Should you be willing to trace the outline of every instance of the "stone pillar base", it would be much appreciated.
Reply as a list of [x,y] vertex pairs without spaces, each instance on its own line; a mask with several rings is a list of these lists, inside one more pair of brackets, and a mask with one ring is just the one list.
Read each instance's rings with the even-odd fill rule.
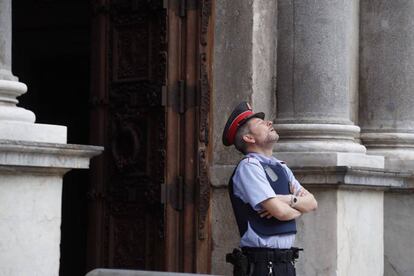
[[384,168],[384,157],[371,155],[366,155],[366,148],[358,142],[360,127],[352,125],[328,124],[277,124],[275,127],[281,138],[275,146],[275,154],[277,158],[283,160],[290,166],[343,166],[379,168]]
[[414,188],[408,189],[396,189],[385,193],[384,200],[384,275],[390,276],[405,275],[414,275],[414,266],[413,262],[414,256],[414,241],[413,237],[414,229],[414,212],[412,211],[414,208]]
[[381,132],[365,132],[361,133],[361,138],[367,149],[367,153],[373,155],[383,155],[385,158],[385,168],[391,170],[405,171],[414,172],[414,133],[390,132]]
[[90,158],[102,151],[101,147],[60,144],[50,143],[39,143],[24,141],[0,140],[0,237],[0,275],[16,276],[21,275],[59,275],[60,245],[61,207],[62,180],[63,174],[73,168],[88,168]]
[[384,191],[392,187],[399,187],[407,184],[408,175],[395,172],[358,168],[339,167],[323,168],[308,167],[306,168],[293,168],[296,178],[313,193],[318,201],[318,211],[302,216],[298,221],[298,233],[296,243],[297,247],[303,247],[304,251],[297,264],[298,275],[384,275]]
[[0,111],[0,121],[12,121],[35,123],[35,114],[29,110],[15,106],[18,102],[17,97],[27,92],[27,86],[23,83],[16,81],[8,80],[4,80],[0,79],[0,102],[1,106]]
[[327,166],[325,167],[338,166],[361,167],[377,168],[379,169],[384,168],[384,156],[379,156],[369,155],[358,153],[327,152],[322,152],[318,153],[314,152],[276,152],[275,155],[276,158],[284,161],[290,166],[300,167],[301,166]]
[[43,124],[26,123],[24,122],[0,121],[0,139],[10,140],[29,141],[33,142],[56,143],[67,143],[67,130],[66,126]]

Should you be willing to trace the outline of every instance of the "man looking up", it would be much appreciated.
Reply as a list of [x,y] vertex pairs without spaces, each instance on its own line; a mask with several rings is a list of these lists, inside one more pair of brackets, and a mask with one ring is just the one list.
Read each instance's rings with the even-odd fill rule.
[[241,238],[240,245],[242,252],[236,249],[232,253],[227,255],[227,261],[234,264],[234,275],[290,275],[295,275],[294,261],[298,256],[298,249],[292,247],[295,239],[296,229],[295,219],[302,214],[317,209],[317,202],[312,194],[301,186],[285,163],[272,156],[274,146],[278,140],[279,136],[273,126],[272,122],[264,120],[265,114],[261,112],[254,114],[248,102],[242,102],[233,111],[227,122],[223,132],[223,144],[227,146],[234,145],[236,149],[245,155],[236,168],[229,182],[229,193]]

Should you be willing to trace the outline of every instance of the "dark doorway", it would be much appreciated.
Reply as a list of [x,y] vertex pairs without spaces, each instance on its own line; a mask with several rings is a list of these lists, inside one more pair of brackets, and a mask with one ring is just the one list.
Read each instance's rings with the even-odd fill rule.
[[[13,0],[12,12],[13,18],[12,65],[13,73],[23,82],[28,85],[28,92],[19,99],[21,106],[33,111],[36,115],[36,122],[49,124],[64,125],[68,127],[68,143],[83,144],[89,144],[89,111],[90,69],[90,30],[88,1],[79,0],[61,1],[39,0]],[[89,170],[74,170],[65,175],[63,183],[62,210],[60,275],[84,275],[86,267],[86,254],[87,194],[89,179]]]

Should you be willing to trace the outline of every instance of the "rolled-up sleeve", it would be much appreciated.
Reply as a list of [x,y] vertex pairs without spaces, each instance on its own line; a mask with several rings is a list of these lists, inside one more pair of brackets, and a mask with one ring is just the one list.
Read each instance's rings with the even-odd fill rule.
[[242,160],[239,165],[233,178],[234,195],[240,198],[243,202],[248,203],[257,211],[262,210],[261,202],[276,196],[275,192],[271,187],[268,181],[264,170],[259,161],[258,161],[253,158],[247,158]]
[[288,176],[289,182],[291,182],[294,188],[298,191],[302,188],[301,184],[299,182],[295,177],[293,173],[287,165],[283,164],[282,165],[286,171]]

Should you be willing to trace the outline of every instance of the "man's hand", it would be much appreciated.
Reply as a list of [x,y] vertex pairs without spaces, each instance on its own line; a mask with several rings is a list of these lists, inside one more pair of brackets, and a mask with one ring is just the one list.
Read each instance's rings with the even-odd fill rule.
[[[282,202],[289,205],[291,201],[291,194],[287,194],[289,195],[276,195],[276,198],[280,200]],[[259,211],[258,212],[258,213],[262,218],[265,217],[269,219],[273,217],[270,213],[270,212],[264,209]]]
[[258,213],[261,218],[265,217],[265,218],[269,219],[273,217],[267,210],[263,209],[263,210],[258,211]]
[[[290,182],[290,192],[293,194],[283,195],[276,195],[275,199],[272,203],[273,207],[282,205],[281,209],[285,211],[290,211],[283,205],[287,205],[289,208],[300,212],[299,215],[292,213],[289,215],[294,216],[298,216],[302,213],[310,212],[317,208],[317,202],[313,195],[308,191],[302,187],[298,190]],[[264,206],[265,208],[257,213],[261,216],[260,217],[269,219],[275,217],[280,220],[284,220],[275,216]],[[290,207],[291,200],[293,195],[297,197],[297,202],[294,207]],[[274,203],[275,202],[279,202],[276,206]]]
[[290,182],[290,189],[293,194],[297,197],[297,201],[293,208],[300,211],[300,212],[305,213],[315,210],[317,207],[317,202],[313,195],[303,187],[302,187],[298,191]]
[[262,208],[268,212],[269,213],[263,213],[263,217],[266,217],[270,215],[282,221],[286,221],[294,219],[300,216],[301,212],[291,207],[286,203],[277,197],[273,197],[261,202]]

